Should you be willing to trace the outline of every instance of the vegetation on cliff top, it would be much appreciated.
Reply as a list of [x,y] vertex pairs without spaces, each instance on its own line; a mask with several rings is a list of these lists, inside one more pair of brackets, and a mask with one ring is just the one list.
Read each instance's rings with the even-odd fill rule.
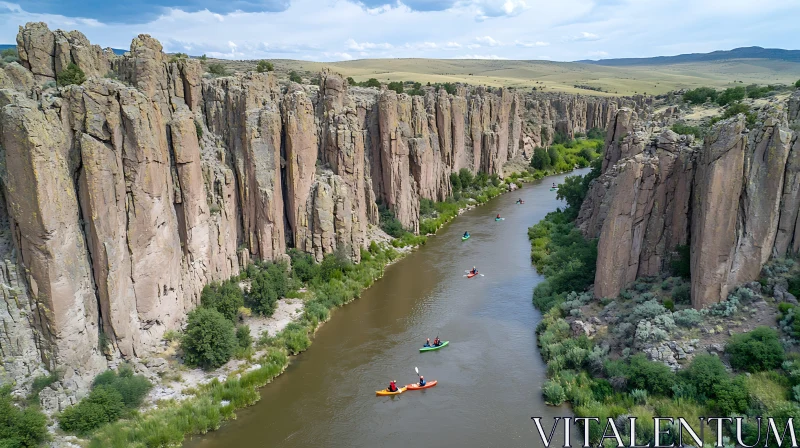
[[11,385],[0,386],[0,447],[9,448],[26,448],[38,446],[47,439],[47,417],[34,406],[22,407],[16,406],[11,394]]

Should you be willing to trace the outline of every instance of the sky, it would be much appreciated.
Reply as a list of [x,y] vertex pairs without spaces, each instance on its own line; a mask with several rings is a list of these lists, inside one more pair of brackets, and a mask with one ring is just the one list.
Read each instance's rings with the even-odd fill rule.
[[298,59],[324,62],[371,58],[459,58],[541,60],[566,61],[628,57],[645,57],[730,49],[745,46],[800,49],[800,0],[393,0],[28,0],[16,3],[0,1],[0,43],[14,43],[19,26],[32,21],[45,21],[51,29],[78,30],[100,46],[127,49],[133,36],[147,33],[161,41],[165,51],[232,59]]

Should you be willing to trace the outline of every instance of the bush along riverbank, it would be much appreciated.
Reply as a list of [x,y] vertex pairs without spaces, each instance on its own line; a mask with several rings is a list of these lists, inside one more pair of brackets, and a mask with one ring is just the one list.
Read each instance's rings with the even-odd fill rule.
[[[742,285],[727,296],[727,300],[700,311],[691,308],[688,273],[689,251],[680,247],[673,256],[671,273],[659,277],[641,278],[615,298],[594,299],[590,287],[595,275],[596,243],[584,239],[573,223],[589,182],[596,172],[583,177],[567,177],[558,194],[568,202],[568,208],[552,213],[529,229],[532,261],[545,278],[534,290],[533,303],[544,315],[536,331],[543,358],[547,364],[548,379],[541,387],[546,403],[556,406],[569,401],[577,417],[615,418],[622,437],[626,445],[631,443],[629,417],[636,417],[636,444],[654,443],[653,417],[684,417],[700,435],[699,417],[748,417],[741,442],[751,446],[760,438],[755,416],[773,417],[782,432],[788,418],[800,419],[800,358],[796,351],[800,325],[800,307],[794,297],[800,287],[800,265],[791,259],[774,261],[765,267],[760,281]],[[737,444],[735,426],[727,423],[722,430],[728,447]],[[664,427],[668,434],[659,438],[662,446],[677,441],[676,426]],[[590,424],[591,443],[600,443],[605,425]],[[706,444],[715,444],[716,432],[706,426],[703,439]],[[764,446],[768,428],[762,426],[760,446]],[[777,446],[773,437],[766,446]]]

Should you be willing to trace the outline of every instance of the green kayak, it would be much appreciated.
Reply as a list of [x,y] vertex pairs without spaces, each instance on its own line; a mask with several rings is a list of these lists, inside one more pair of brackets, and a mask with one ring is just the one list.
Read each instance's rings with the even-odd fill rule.
[[558,189],[556,188],[551,188],[550,191],[555,191]]
[[450,341],[443,341],[441,345],[437,346],[425,347],[424,346],[420,348],[420,352],[431,351],[437,350],[448,345]]
[[471,235],[467,235],[469,236],[462,236],[462,241],[465,241],[470,238]]

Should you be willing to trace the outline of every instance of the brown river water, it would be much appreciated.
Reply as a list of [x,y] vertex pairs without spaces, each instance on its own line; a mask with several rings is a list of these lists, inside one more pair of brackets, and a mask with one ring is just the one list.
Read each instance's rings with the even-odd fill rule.
[[[417,250],[387,269],[386,274],[357,300],[334,312],[331,320],[319,329],[309,350],[294,358],[285,373],[261,390],[262,399],[252,407],[237,411],[238,418],[212,433],[187,441],[186,448],[278,447],[431,447],[543,447],[531,417],[541,416],[548,435],[553,416],[571,416],[570,408],[545,406],[540,389],[547,370],[536,345],[535,329],[542,316],[532,305],[532,290],[542,279],[531,264],[527,228],[563,204],[549,188],[562,181],[564,174],[528,184],[517,192],[506,194],[460,216]],[[417,382],[416,366],[427,381],[438,380],[437,386],[423,391],[408,391],[398,396],[376,397],[374,391],[385,388],[393,378],[401,385]],[[418,349],[429,338],[437,336],[451,343],[439,351],[420,353]],[[468,279],[464,275],[474,264],[484,276]],[[460,239],[466,230],[473,236],[465,242]],[[500,212],[503,222],[493,219]],[[526,203],[514,204],[519,197]],[[564,429],[560,425],[556,440]]]

